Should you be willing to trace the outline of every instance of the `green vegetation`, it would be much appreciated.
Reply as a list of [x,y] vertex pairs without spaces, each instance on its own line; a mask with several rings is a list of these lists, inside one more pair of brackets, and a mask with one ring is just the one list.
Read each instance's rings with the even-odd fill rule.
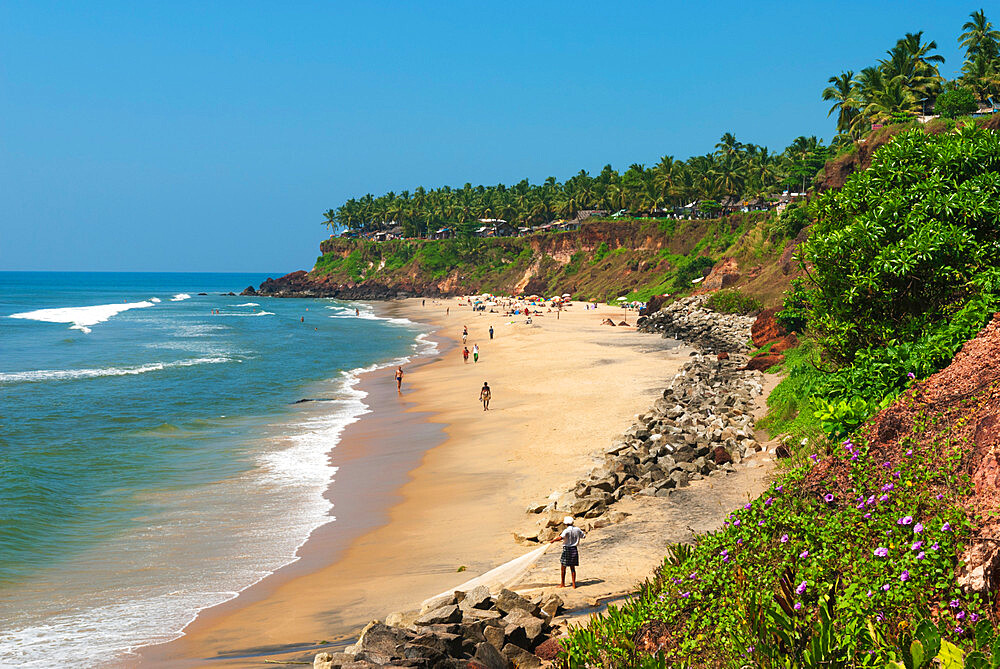
[[[858,73],[847,71],[829,78],[829,85],[822,93],[822,99],[833,102],[829,115],[837,114],[837,129],[840,133],[834,143],[841,146],[849,146],[869,132],[873,124],[893,123],[912,119],[932,109],[943,116],[968,113],[976,109],[961,101],[964,93],[945,93],[945,81],[939,74],[938,65],[944,62],[944,57],[933,53],[938,47],[935,41],[925,41],[921,32],[905,34],[877,65],[865,68]],[[966,52],[963,74],[952,86],[959,85],[984,102],[1000,94],[1000,34],[980,10],[970,15],[970,20],[963,25],[963,32],[959,39]]]
[[759,299],[745,294],[735,289],[723,289],[713,293],[706,302],[707,307],[719,313],[746,315],[761,311],[763,306]]
[[773,153],[765,147],[740,142],[730,133],[724,133],[713,152],[681,161],[665,155],[652,167],[634,164],[621,174],[607,164],[596,177],[582,170],[561,184],[552,176],[539,185],[532,184],[526,179],[514,185],[477,186],[467,183],[459,189],[446,186],[435,189],[419,187],[412,191],[392,192],[379,196],[367,194],[324,213],[324,225],[365,231],[384,229],[399,225],[407,237],[423,237],[441,227],[451,227],[467,238],[478,225],[477,219],[501,219],[525,226],[544,224],[557,217],[572,218],[584,210],[628,211],[647,214],[654,211],[699,201],[699,214],[715,216],[721,211],[720,200],[727,197],[752,199],[787,189],[806,189],[829,156],[828,149],[815,137],[798,137],[782,153]]
[[[805,667],[883,667],[888,661],[903,660],[911,647],[911,623],[935,607],[937,625],[962,646],[975,646],[965,637],[988,608],[988,603],[962,593],[952,577],[970,523],[956,502],[971,489],[966,477],[957,472],[962,450],[943,435],[937,443],[908,444],[906,453],[896,462],[885,462],[882,454],[849,441],[832,458],[826,477],[813,474],[808,464],[797,465],[762,496],[730,515],[721,531],[700,536],[694,546],[674,546],[663,566],[632,600],[573,632],[567,645],[568,667],[665,667],[691,661],[700,666]],[[652,627],[664,647],[658,657],[640,657],[633,641],[650,620],[664,623]],[[936,418],[928,413],[917,418],[919,425],[930,425]]]
[[935,112],[944,118],[956,118],[970,114],[978,109],[978,105],[974,93],[970,88],[960,87],[954,87],[949,90],[946,90],[939,95],[935,103]]

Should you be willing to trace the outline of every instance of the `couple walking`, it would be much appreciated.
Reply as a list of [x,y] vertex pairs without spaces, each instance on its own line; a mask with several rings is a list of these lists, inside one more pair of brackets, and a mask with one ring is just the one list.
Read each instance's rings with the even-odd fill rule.
[[[478,362],[479,353],[479,349],[478,344],[474,344],[472,351],[474,362]],[[469,358],[470,352],[467,346],[463,350],[463,354],[464,362],[467,363]]]

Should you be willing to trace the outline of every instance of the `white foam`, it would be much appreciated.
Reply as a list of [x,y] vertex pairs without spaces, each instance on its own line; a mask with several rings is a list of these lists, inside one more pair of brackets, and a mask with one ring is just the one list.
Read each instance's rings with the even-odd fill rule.
[[0,373],[0,383],[36,382],[132,375],[161,370],[176,367],[185,367],[204,364],[216,364],[229,362],[233,359],[226,357],[206,357],[169,362],[158,362],[135,366],[82,369],[52,370],[36,370],[17,372]]
[[151,297],[153,298],[149,298],[149,301],[155,303],[160,303],[161,301],[161,299],[156,297]]
[[191,298],[191,295],[186,293],[180,293],[173,296],[170,301],[174,301],[174,302],[186,300]]
[[92,332],[90,326],[106,321],[119,313],[133,309],[151,307],[155,304],[150,301],[143,301],[130,303],[96,305],[81,307],[70,307],[43,309],[27,312],[12,314],[11,318],[32,320],[55,323],[71,323],[70,329],[78,329],[85,333]]
[[245,303],[237,305],[235,306],[242,307],[252,307],[261,306],[257,303],[253,302],[247,302],[249,303]]
[[273,312],[259,311],[260,312],[246,313],[219,313],[214,315],[214,317],[253,317],[275,315]]

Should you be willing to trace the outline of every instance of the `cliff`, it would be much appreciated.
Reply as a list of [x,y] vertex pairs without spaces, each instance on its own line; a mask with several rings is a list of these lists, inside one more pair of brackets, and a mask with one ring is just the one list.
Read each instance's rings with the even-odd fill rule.
[[575,231],[510,238],[374,241],[331,237],[321,243],[321,254],[310,272],[298,271],[277,279],[267,279],[258,289],[248,288],[243,294],[288,297],[335,297],[345,299],[380,299],[407,296],[444,296],[485,292],[505,294],[572,294],[575,298],[608,301],[621,296],[644,301],[653,295],[690,290],[692,280],[707,275],[704,285],[709,288],[743,286],[760,296],[768,304],[774,304],[796,270],[789,250],[796,242],[785,234],[777,218],[766,212],[757,212],[703,220],[644,220],[588,222]]

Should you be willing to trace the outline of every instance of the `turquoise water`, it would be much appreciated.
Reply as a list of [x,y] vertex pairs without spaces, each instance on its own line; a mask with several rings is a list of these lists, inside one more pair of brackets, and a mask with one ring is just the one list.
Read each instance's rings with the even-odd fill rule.
[[261,282],[265,275],[0,273],[0,665],[27,666],[63,658],[94,667],[127,657],[128,648],[172,638],[200,609],[223,601],[289,561],[312,529],[331,519],[331,506],[321,495],[337,473],[326,458],[344,427],[366,411],[363,394],[354,388],[359,370],[390,363],[428,347],[417,326],[402,319],[377,319],[369,307],[326,300],[248,298],[219,295]]

